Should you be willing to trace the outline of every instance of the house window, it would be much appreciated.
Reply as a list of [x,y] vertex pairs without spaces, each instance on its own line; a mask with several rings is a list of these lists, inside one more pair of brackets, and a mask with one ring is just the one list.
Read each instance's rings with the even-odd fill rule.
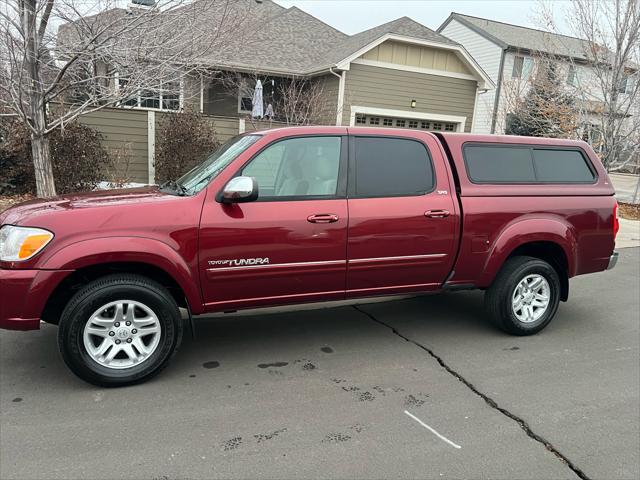
[[386,126],[392,126],[393,124],[393,120],[389,118],[384,118],[383,121],[383,125]]
[[442,130],[442,123],[433,123],[433,125],[432,129],[435,130]]
[[372,125],[379,125],[380,121],[380,118],[378,117],[370,117],[369,120],[369,124]]
[[361,125],[366,124],[366,120],[365,116],[359,115],[357,115],[355,119],[355,123]]
[[244,79],[240,84],[238,88],[238,113],[244,113],[251,114],[253,107],[253,96],[254,90]]
[[414,128],[412,129],[418,128],[418,121],[409,121],[409,128]]
[[400,127],[404,128],[406,123],[405,120],[401,120],[400,119],[396,120],[396,127]]
[[524,61],[524,57],[520,56],[516,56],[514,59],[512,74],[512,78],[520,78],[522,77],[522,73]]
[[533,69],[534,63],[533,59],[529,57],[515,56],[513,65],[512,74],[512,78],[520,78],[527,79],[531,74]]
[[[166,82],[161,81],[157,87],[153,86],[143,89],[134,90],[129,98],[119,102],[119,106],[127,106],[132,107],[176,111],[181,109],[181,92],[183,87],[182,78],[178,81]],[[118,76],[118,90],[121,92],[129,88],[129,78]]]
[[421,124],[421,128],[424,129],[429,129],[430,127],[430,122],[428,122],[422,121]]
[[620,79],[618,86],[618,92],[621,93],[626,93],[630,82],[629,80],[629,76],[625,74],[624,73]]
[[455,131],[454,124],[453,124],[447,123],[449,124],[445,124],[445,131]]
[[567,77],[567,84],[571,85],[572,86],[577,86],[577,71],[575,66],[570,64]]

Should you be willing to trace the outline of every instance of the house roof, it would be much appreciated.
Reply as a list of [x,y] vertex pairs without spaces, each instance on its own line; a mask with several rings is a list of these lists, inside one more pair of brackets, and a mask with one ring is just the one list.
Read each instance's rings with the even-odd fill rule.
[[254,18],[259,18],[258,26],[252,24],[247,26],[256,30],[242,34],[242,40],[222,54],[216,51],[207,57],[210,63],[218,67],[251,68],[262,71],[287,73],[304,75],[331,67],[386,34],[395,34],[450,46],[459,44],[415,21],[405,16],[350,36],[334,28],[296,7],[286,9],[276,4],[271,0],[264,0],[260,3],[249,2]]
[[[245,0],[233,0],[229,2],[216,2],[211,8],[201,9],[202,17],[199,21],[202,26],[217,32],[225,30],[221,18],[245,18],[242,23],[236,21],[232,35],[227,35],[220,48],[213,48],[201,58],[202,63],[215,68],[254,71],[269,73],[293,75],[307,75],[327,70],[380,38],[391,34],[400,36],[408,41],[412,39],[440,44],[444,47],[463,49],[459,44],[407,17],[403,17],[350,36],[334,28],[296,7],[285,8],[270,0],[258,2]],[[126,15],[126,10],[114,9],[92,17],[92,21],[97,21],[101,17],[108,20]],[[64,36],[67,24],[60,27],[59,40]],[[198,0],[205,3],[209,0]],[[477,65],[471,67],[479,69]]]
[[587,59],[585,52],[589,51],[589,42],[578,38],[549,32],[537,29],[510,24],[488,19],[453,12],[436,31],[440,32],[454,19],[504,48],[514,48],[546,53],[583,60]]

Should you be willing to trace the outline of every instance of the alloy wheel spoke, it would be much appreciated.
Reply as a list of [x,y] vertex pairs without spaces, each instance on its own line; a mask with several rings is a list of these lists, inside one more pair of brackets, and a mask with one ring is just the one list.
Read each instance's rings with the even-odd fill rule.
[[532,321],[534,320],[534,313],[533,308],[531,305],[527,305],[525,308],[526,316],[527,320]]
[[532,279],[531,283],[529,283],[529,288],[530,286],[531,290],[535,291],[542,285],[543,279],[541,276],[537,276]]
[[94,347],[91,353],[95,356],[99,357],[105,354],[108,349],[114,343],[109,339],[105,338],[97,347]]
[[104,338],[107,338],[109,333],[109,329],[107,328],[97,328],[93,325],[89,325],[85,330],[88,334]]
[[133,324],[138,328],[144,328],[148,326],[155,325],[157,324],[157,320],[151,316],[147,316],[149,317],[138,318],[133,321]]
[[91,320],[91,324],[102,326],[106,328],[110,328],[113,324],[113,319],[105,318],[99,315],[95,315]]
[[140,354],[144,356],[148,355],[149,351],[149,349],[144,343],[140,337],[134,339],[132,343],[133,346],[137,349]]
[[515,303],[514,301],[513,307],[514,311],[520,311],[523,305],[523,297],[520,297]]
[[160,332],[160,328],[159,325],[150,325],[152,326],[142,327],[138,330],[138,335],[141,336],[145,336],[151,334],[156,334]]
[[547,304],[545,301],[537,300],[539,299],[534,299],[531,306],[541,308],[545,308]]
[[128,358],[135,361],[138,359],[138,355],[133,348],[131,344],[125,344],[122,348],[121,350],[126,354]]
[[115,307],[114,322],[123,322],[124,320],[124,304],[122,303],[118,303]]
[[113,347],[106,356],[105,355],[104,361],[107,365],[111,363],[116,356],[122,349],[123,348],[119,345],[113,344]]
[[125,322],[130,321],[128,322],[134,323],[135,321],[135,305],[131,304],[127,304],[127,310],[124,319]]

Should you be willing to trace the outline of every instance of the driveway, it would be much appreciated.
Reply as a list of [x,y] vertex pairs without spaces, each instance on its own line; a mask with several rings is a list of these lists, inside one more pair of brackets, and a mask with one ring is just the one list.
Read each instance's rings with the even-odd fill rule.
[[68,373],[57,354],[55,326],[29,333],[0,332],[0,476],[4,478],[385,478],[476,478],[513,479],[638,478],[640,474],[640,365],[639,296],[640,248],[625,249],[615,270],[572,280],[570,303],[562,304],[556,320],[538,336],[523,338],[500,334],[479,318],[483,298],[479,292],[450,294],[347,307],[256,316],[200,319],[197,340],[187,339],[173,363],[155,380],[137,387],[107,390],[89,386]]

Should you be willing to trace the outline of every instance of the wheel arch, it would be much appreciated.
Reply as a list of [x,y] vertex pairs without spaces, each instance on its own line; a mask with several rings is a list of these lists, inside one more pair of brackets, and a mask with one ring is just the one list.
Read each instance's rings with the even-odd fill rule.
[[525,255],[541,259],[551,264],[559,275],[562,289],[561,300],[566,301],[568,297],[569,287],[568,279],[575,275],[577,256],[577,243],[575,234],[570,224],[554,219],[529,219],[510,225],[499,235],[487,260],[479,283],[480,287],[485,288],[491,285],[497,274],[508,259],[516,256]]
[[172,294],[179,306],[187,307],[197,314],[202,308],[202,300],[198,284],[193,278],[191,270],[183,258],[167,244],[156,240],[141,238],[125,238],[119,237],[89,240],[70,245],[58,251],[48,259],[42,268],[56,270],[72,270],[53,291],[45,305],[42,318],[54,324],[61,312],[60,304],[70,299],[80,285],[112,273],[132,273],[142,275],[160,282]]

